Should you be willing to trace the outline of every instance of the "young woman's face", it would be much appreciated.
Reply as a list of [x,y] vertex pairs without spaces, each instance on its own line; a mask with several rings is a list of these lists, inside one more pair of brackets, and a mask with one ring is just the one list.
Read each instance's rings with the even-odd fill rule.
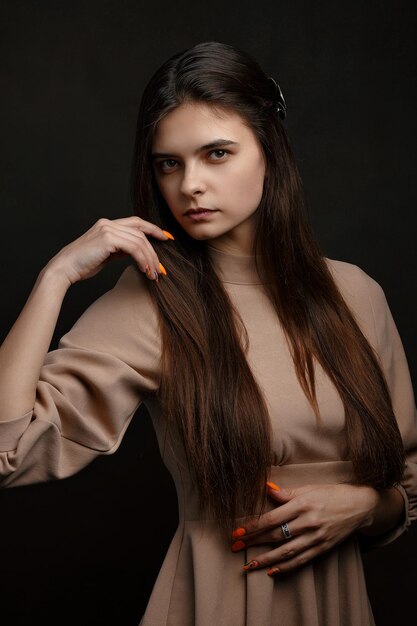
[[[166,115],[158,124],[152,145],[153,165],[157,184],[175,219],[190,236],[199,240],[210,240],[210,244],[222,250],[250,255],[254,228],[255,212],[259,205],[262,196],[266,164],[262,149],[254,132],[246,126],[239,114],[222,109],[221,115],[205,103],[188,103],[180,106]],[[212,210],[194,218],[186,214],[187,210],[198,207]]]

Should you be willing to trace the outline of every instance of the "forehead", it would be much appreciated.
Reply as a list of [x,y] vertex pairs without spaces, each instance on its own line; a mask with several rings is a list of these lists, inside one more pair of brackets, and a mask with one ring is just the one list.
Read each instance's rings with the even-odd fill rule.
[[184,103],[164,116],[157,124],[153,138],[152,147],[153,151],[168,151],[172,149],[181,147],[185,150],[188,148],[192,149],[210,142],[215,138],[220,137],[238,142],[255,140],[255,135],[239,114],[231,110],[212,106],[205,103]]

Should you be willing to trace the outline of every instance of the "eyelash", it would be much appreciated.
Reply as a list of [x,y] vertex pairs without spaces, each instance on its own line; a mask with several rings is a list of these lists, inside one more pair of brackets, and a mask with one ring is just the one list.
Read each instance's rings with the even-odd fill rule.
[[[174,161],[175,163],[175,159],[166,159],[162,160],[157,163],[157,167],[162,171],[167,171],[162,166],[162,164],[167,162]],[[211,155],[213,153],[217,152],[221,152],[226,154],[230,154],[230,151],[229,151],[225,149],[216,149],[211,151],[207,154]],[[220,161],[224,160],[225,159],[221,158],[219,159],[214,159]],[[168,168],[168,170],[174,169],[172,168]]]

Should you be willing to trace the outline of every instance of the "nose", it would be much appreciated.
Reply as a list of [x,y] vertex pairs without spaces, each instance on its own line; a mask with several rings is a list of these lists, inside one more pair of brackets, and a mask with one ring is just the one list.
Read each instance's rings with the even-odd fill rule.
[[199,166],[195,164],[190,166],[185,166],[183,176],[181,182],[180,189],[181,193],[187,196],[192,196],[203,193],[206,189],[206,185],[203,179],[202,174],[198,167]]

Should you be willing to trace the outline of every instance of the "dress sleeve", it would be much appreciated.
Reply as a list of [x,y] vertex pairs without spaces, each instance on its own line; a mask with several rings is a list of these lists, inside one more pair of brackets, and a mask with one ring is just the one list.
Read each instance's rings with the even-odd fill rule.
[[158,389],[159,379],[160,338],[157,312],[146,285],[147,280],[136,266],[129,265],[124,270],[114,286],[90,305],[73,326],[59,341],[58,348],[47,353],[38,381],[34,406],[29,413],[0,422],[0,487],[16,486],[62,478],[75,474],[100,454],[110,454],[116,451],[131,420],[141,403]]
[[406,454],[405,470],[401,482],[395,486],[403,496],[405,506],[403,517],[397,525],[382,535],[370,536],[360,535],[361,546],[365,551],[388,544],[407,531],[412,522],[417,519],[417,419],[414,393],[407,360],[401,339],[382,288],[376,281],[363,272],[367,278],[369,295],[375,330],[375,340],[376,348],[387,382],[390,392],[394,411],[401,434]]

